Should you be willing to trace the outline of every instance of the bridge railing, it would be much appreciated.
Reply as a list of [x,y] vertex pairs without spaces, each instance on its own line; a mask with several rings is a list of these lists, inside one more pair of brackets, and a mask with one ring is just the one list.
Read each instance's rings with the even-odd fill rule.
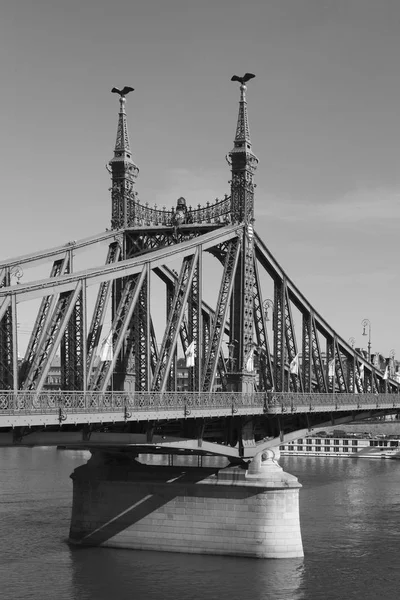
[[[222,199],[217,198],[212,202],[207,202],[205,206],[198,204],[198,208],[186,207],[181,214],[178,209],[167,210],[165,206],[161,209],[157,208],[157,204],[152,208],[148,203],[142,204],[134,192],[128,193],[126,191],[123,193],[128,205],[128,227],[157,226],[171,227],[180,224],[221,224],[231,222],[231,198],[227,195]],[[118,189],[113,192],[115,200],[118,201],[121,193]],[[117,222],[113,224],[117,227]]]
[[266,402],[267,411],[272,412],[316,412],[324,408],[329,407],[334,411],[346,410],[350,407],[357,409],[365,407],[374,408],[398,407],[400,409],[400,393],[364,393],[360,394],[352,393],[320,393],[278,392],[268,392]]
[[111,413],[129,411],[129,413],[153,412],[162,413],[174,411],[181,411],[188,416],[193,411],[210,411],[214,409],[227,410],[234,414],[241,409],[253,410],[258,413],[262,410],[267,413],[285,413],[352,410],[366,408],[386,408],[391,407],[400,409],[400,394],[387,393],[379,394],[368,393],[360,394],[343,393],[339,394],[274,392],[246,394],[231,392],[136,392],[132,393],[118,392],[44,391],[38,393],[31,391],[20,391],[16,393],[9,391],[0,391],[0,415],[14,414],[56,414],[61,410],[67,413]]
[[0,393],[0,414],[47,414],[64,409],[70,412],[82,413],[93,412],[111,412],[120,411],[125,409],[136,412],[145,411],[157,411],[161,412],[179,410],[203,410],[217,408],[230,409],[235,410],[242,407],[264,407],[266,398],[265,394],[244,394],[221,392],[200,393],[196,392],[136,392],[132,393],[120,392],[94,392],[44,391],[40,393],[22,391],[17,393],[7,391]]

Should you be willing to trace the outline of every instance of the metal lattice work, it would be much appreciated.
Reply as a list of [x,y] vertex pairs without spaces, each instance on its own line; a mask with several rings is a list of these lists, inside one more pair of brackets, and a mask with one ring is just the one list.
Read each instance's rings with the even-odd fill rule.
[[81,291],[77,298],[75,305],[65,331],[61,344],[61,385],[62,389],[79,390],[83,388],[83,334],[83,300]]
[[[284,284],[284,297],[285,333],[288,362],[291,364],[298,356],[297,346],[290,302],[286,282]],[[290,391],[303,391],[302,386],[302,378],[298,377],[298,374],[290,373]]]
[[216,312],[210,337],[210,342],[208,351],[205,362],[202,384],[203,391],[210,391],[215,377],[216,368],[222,341],[222,337],[224,330],[227,317],[230,299],[232,293],[234,278],[239,257],[241,244],[239,238],[237,238],[231,241],[227,256],[218,299]]
[[285,294],[285,281],[283,280],[275,283],[274,306],[275,306],[273,319],[274,333],[274,370],[276,386],[277,390],[284,391],[288,388],[285,383],[286,376],[285,371],[285,360],[286,356],[285,339],[285,325],[284,316]]
[[303,313],[302,318],[302,341],[303,383],[303,388],[305,392],[312,392],[312,348],[313,326],[312,315],[309,313]]
[[[4,298],[1,306],[0,304],[0,385],[1,389],[12,389],[13,385],[13,338],[12,317],[11,298]],[[10,269],[4,269],[0,282],[0,288],[10,286]]]
[[[124,212],[122,208],[125,202],[127,206],[127,212],[126,226],[138,228],[161,227],[174,227],[178,222],[179,216],[175,210],[167,210],[165,206],[160,210],[157,206],[150,207],[148,203],[142,204],[131,186],[126,186],[121,189],[121,185],[113,187],[113,202],[117,215],[113,221],[114,228],[123,226],[123,216]],[[230,222],[230,215],[231,201],[230,197],[226,195],[222,200],[216,199],[213,203],[207,202],[206,208],[199,205],[197,209],[194,209],[190,206],[185,209],[183,219],[184,223],[192,225],[215,224],[226,224]]]
[[78,281],[74,291],[60,294],[50,320],[44,332],[40,348],[34,358],[21,389],[30,390],[35,389],[40,391],[44,384],[47,373],[54,358],[62,337],[67,327],[76,303],[81,293],[82,286],[82,282]]
[[270,350],[266,326],[261,289],[260,279],[259,276],[257,262],[254,260],[254,272],[255,276],[254,281],[254,313],[256,337],[259,350],[260,372],[260,388],[266,391],[270,390],[275,387],[274,376]]
[[112,322],[110,340],[111,351],[106,360],[100,360],[90,385],[90,389],[104,391],[106,390],[112,376],[114,368],[125,340],[125,336],[142,286],[146,275],[146,270],[142,269],[141,275],[129,278],[126,282],[117,308]]
[[175,350],[179,331],[183,318],[185,308],[198,259],[198,251],[195,254],[184,259],[177,285],[176,286],[171,308],[169,313],[169,317],[160,352],[160,356],[158,361],[153,379],[152,389],[163,391],[166,387],[169,371]]
[[149,277],[147,274],[145,281],[140,292],[137,306],[133,316],[134,330],[133,336],[134,346],[135,374],[135,390],[145,391],[149,389],[151,379],[149,354],[150,350],[150,319],[149,302]]
[[[99,289],[88,335],[87,342],[87,377],[89,382],[92,375],[96,354],[99,345],[107,308],[109,304],[111,296],[111,290],[112,286],[111,281],[101,282]],[[109,246],[106,264],[114,264],[120,259],[121,253],[121,248],[119,242],[114,242]]]
[[[57,296],[49,296],[43,297],[32,333],[30,337],[25,355],[20,367],[19,378],[21,384],[23,384],[37,352],[44,332],[45,332],[54,309],[57,300]],[[56,260],[53,265],[51,270],[50,277],[57,277],[64,274],[67,271],[69,263],[69,257],[67,253],[63,259]]]

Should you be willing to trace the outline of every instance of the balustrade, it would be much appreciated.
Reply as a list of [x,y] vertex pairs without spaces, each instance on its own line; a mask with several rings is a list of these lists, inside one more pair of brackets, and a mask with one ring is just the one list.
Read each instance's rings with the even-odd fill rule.
[[231,212],[231,199],[227,195],[221,200],[217,198],[213,203],[207,202],[205,208],[200,205],[195,209],[190,206],[188,207],[184,204],[179,205],[179,199],[176,209],[167,210],[165,206],[160,210],[155,204],[154,207],[150,207],[148,203],[142,205],[138,198],[132,194],[128,199],[128,227],[146,227],[155,226],[172,227],[183,224],[227,224],[231,222],[230,214]]
[[17,393],[4,391],[0,393],[0,416],[10,414],[29,415],[58,413],[61,409],[67,413],[108,413],[127,410],[131,412],[152,412],[185,411],[188,415],[192,411],[206,411],[214,409],[227,410],[235,414],[240,408],[250,412],[253,408],[257,413],[261,407],[266,412],[276,413],[297,412],[317,412],[321,410],[342,411],[356,408],[385,408],[389,407],[400,408],[400,394],[364,394],[360,395],[347,393],[340,394],[272,392],[247,394],[228,392],[116,392],[44,391],[40,393],[21,391]]

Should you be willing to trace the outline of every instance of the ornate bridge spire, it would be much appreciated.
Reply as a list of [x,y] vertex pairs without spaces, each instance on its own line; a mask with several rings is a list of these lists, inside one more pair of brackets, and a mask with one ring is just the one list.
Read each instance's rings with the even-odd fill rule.
[[120,105],[119,117],[118,121],[117,134],[115,148],[114,152],[126,152],[131,153],[130,146],[129,135],[128,131],[126,114],[125,107],[126,100],[125,96],[121,95],[119,99]]
[[109,163],[111,168],[112,180],[112,215],[111,224],[112,228],[120,228],[129,226],[132,219],[131,213],[134,211],[134,202],[136,194],[133,187],[139,172],[139,169],[132,159],[125,107],[126,99],[126,95],[134,89],[129,87],[125,87],[121,90],[113,87],[112,92],[120,95],[119,101],[120,105],[114,156]]
[[231,309],[230,346],[232,350],[232,362],[236,367],[228,375],[228,385],[231,391],[251,392],[255,389],[255,374],[253,364],[254,341],[253,337],[253,319],[254,261],[253,232],[254,210],[254,190],[253,175],[256,169],[258,160],[252,151],[247,111],[246,92],[246,82],[256,76],[247,72],[243,77],[233,76],[231,80],[240,82],[240,92],[239,111],[233,150],[229,154],[228,161],[232,168],[231,191],[231,218],[233,223],[240,223],[245,225],[240,255],[235,275],[234,292],[236,301]]
[[246,92],[247,88],[245,83],[256,76],[250,73],[246,73],[243,77],[233,76],[231,80],[240,82],[240,94],[239,109],[234,146],[228,157],[228,161],[232,169],[231,195],[232,201],[231,211],[233,221],[242,222],[248,222],[253,220],[254,214],[253,205],[254,187],[252,179],[258,163],[258,160],[252,150],[247,110]]
[[245,143],[246,150],[251,148],[250,132],[248,120],[247,108],[246,93],[247,87],[243,82],[240,87],[240,91],[241,93],[240,98],[238,119],[237,123],[236,134],[234,143],[236,148],[243,148]]

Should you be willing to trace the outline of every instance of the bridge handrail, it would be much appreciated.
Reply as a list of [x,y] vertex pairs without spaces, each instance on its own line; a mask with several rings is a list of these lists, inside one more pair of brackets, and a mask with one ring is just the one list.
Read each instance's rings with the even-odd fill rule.
[[301,392],[267,392],[267,406],[271,409],[278,407],[295,412],[296,408],[305,407],[309,407],[310,411],[318,409],[318,407],[330,405],[337,411],[340,407],[374,405],[378,407],[384,404],[398,405],[400,409],[400,393],[364,393],[360,394],[354,393],[323,393]]
[[155,226],[174,226],[181,223],[192,224],[215,223],[226,223],[230,222],[231,202],[231,198],[227,195],[221,200],[217,198],[214,202],[207,202],[205,208],[199,204],[197,209],[194,209],[190,206],[187,208],[182,221],[177,220],[177,213],[174,208],[167,210],[165,206],[161,209],[156,206],[150,207],[148,203],[141,204],[140,199],[133,194],[128,199],[129,212],[128,227]]
[[312,411],[318,411],[318,407],[332,406],[336,411],[349,406],[387,406],[400,407],[400,394],[389,393],[377,394],[370,393],[358,394],[345,393],[339,394],[275,392],[261,392],[249,394],[230,392],[104,392],[60,391],[48,390],[37,393],[33,391],[14,391],[0,391],[0,415],[15,414],[49,414],[65,410],[69,413],[88,413],[131,411],[138,412],[149,411],[154,412],[183,411],[188,410],[229,409],[233,414],[240,408],[251,408],[274,412],[277,408],[283,412],[295,412],[302,407]]
[[136,411],[163,411],[182,410],[186,407],[192,409],[233,408],[262,406],[265,400],[265,394],[252,395],[248,394],[237,394],[226,392],[138,392],[131,393],[125,392],[109,392],[49,391],[43,391],[39,393],[32,391],[22,391],[15,393],[11,391],[0,391],[0,414],[46,414],[59,411],[59,409],[66,409],[70,412],[111,412],[117,410],[126,409]]

